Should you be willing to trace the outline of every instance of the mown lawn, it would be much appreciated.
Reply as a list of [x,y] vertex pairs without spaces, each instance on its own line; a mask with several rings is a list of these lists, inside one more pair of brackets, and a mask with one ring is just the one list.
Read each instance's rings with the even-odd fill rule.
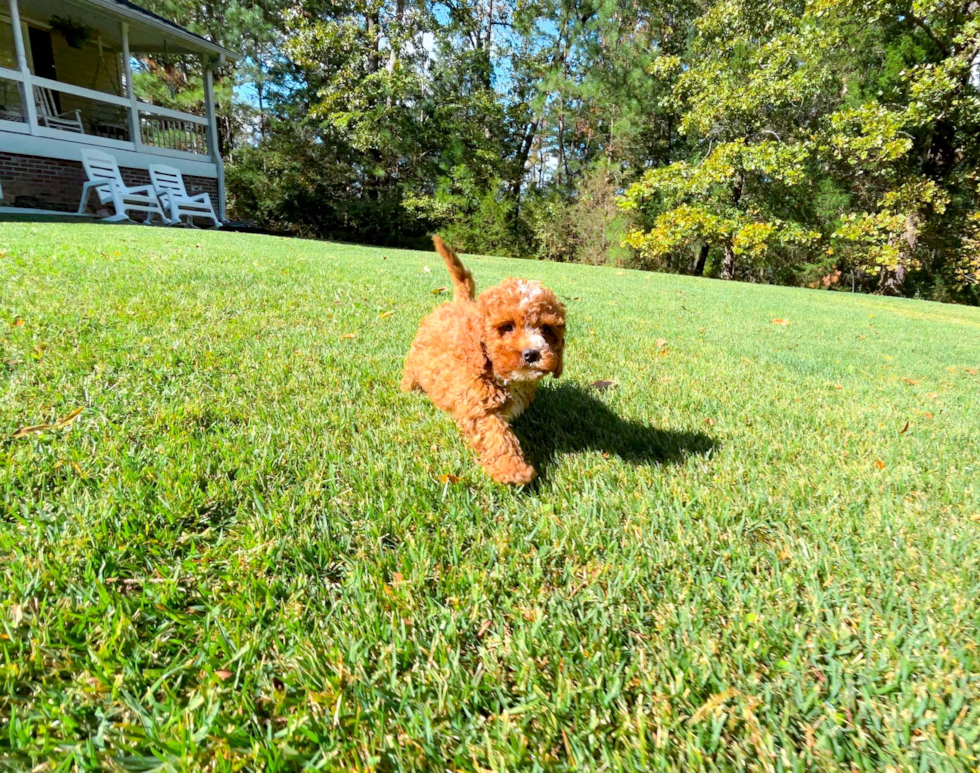
[[[548,383],[516,427],[543,478],[527,491],[500,488],[481,474],[450,421],[419,396],[397,391],[401,362],[419,319],[449,280],[434,254],[231,234],[92,225],[3,223],[0,237],[0,768],[169,770],[418,769],[436,770],[977,769],[980,741],[980,309],[552,264],[468,258],[481,288],[509,274],[543,279],[567,300],[570,325],[565,377]],[[601,378],[617,382],[603,393],[588,386]]]

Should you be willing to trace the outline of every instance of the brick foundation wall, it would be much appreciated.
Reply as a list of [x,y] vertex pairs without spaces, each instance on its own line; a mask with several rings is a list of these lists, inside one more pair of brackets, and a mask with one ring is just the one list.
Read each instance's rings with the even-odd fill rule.
[[[38,199],[40,208],[61,211],[78,211],[82,188],[87,178],[80,162],[0,152],[0,181],[6,206],[12,205],[18,196],[32,196]],[[183,174],[185,185],[191,195],[202,192],[209,193],[216,212],[218,208],[217,179]],[[120,167],[124,183],[129,186],[150,184],[149,174],[146,170]],[[88,206],[90,212],[98,207],[97,199],[92,195]],[[167,163],[163,158],[160,163]],[[106,207],[111,211],[111,204]]]

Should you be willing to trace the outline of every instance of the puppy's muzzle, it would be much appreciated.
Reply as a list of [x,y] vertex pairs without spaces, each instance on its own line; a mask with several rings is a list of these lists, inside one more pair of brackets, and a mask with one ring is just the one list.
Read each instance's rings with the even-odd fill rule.
[[526,364],[531,365],[537,363],[541,357],[540,351],[535,349],[527,349],[522,352],[522,356]]

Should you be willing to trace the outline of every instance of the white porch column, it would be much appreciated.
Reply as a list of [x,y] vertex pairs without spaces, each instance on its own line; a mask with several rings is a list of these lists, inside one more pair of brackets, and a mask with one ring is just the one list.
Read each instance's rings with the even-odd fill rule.
[[212,68],[214,63],[205,58],[203,62],[204,72],[204,90],[207,125],[207,141],[211,158],[217,169],[217,178],[219,206],[218,211],[219,217],[222,221],[226,220],[226,200],[223,164],[218,141]]
[[27,125],[31,134],[37,134],[38,127],[37,110],[35,101],[31,74],[25,48],[22,27],[19,13],[18,0],[8,0],[9,13],[11,18],[12,32],[18,67],[23,78],[21,85],[22,102],[27,120]]
[[120,26],[122,54],[126,86],[126,95],[130,101],[130,113],[129,118],[130,138],[138,152],[143,146],[141,139],[141,128],[138,104],[133,82],[133,76],[131,67],[128,31],[128,23],[121,21]]

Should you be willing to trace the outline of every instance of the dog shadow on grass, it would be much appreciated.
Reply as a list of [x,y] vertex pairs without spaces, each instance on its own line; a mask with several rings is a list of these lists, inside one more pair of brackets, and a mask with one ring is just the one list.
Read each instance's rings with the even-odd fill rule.
[[665,430],[619,417],[602,399],[597,391],[567,383],[539,390],[533,404],[522,416],[514,428],[528,461],[536,467],[541,476],[545,476],[556,458],[562,454],[598,451],[635,465],[649,466],[682,463],[691,455],[706,456],[720,445],[714,438],[699,432]]

